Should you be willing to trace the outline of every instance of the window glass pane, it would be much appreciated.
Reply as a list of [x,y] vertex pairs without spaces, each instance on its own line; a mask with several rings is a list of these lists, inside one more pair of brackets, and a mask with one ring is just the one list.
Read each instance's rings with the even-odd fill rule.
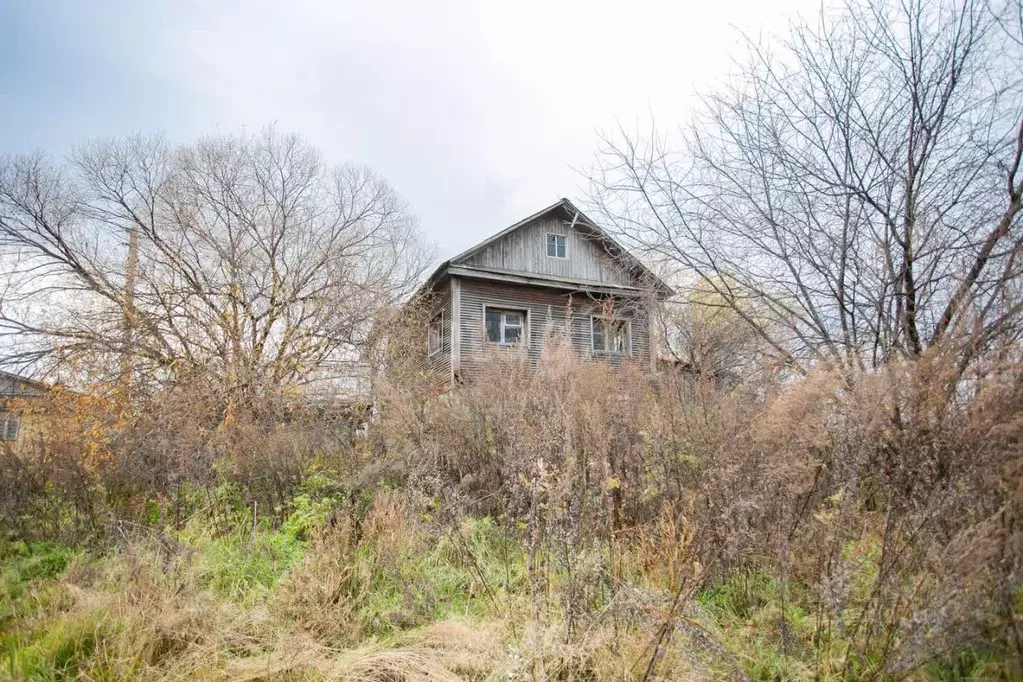
[[428,343],[429,353],[433,354],[437,352],[441,349],[442,325],[443,325],[442,318],[439,317],[431,322],[429,329],[429,336]]
[[522,340],[526,321],[526,315],[525,311],[510,310],[488,309],[486,313],[486,328],[488,341],[498,343],[517,343]]
[[628,353],[628,334],[627,323],[623,321],[614,323],[614,335],[612,341],[613,343],[612,350],[617,353]]
[[604,323],[598,318],[592,318],[591,322],[592,328],[593,349],[599,351],[605,350],[605,342]]
[[488,342],[501,342],[501,315],[500,311],[486,310],[485,321]]
[[609,320],[593,317],[591,322],[593,338],[592,350],[613,353],[630,354],[628,321],[622,320]]
[[0,413],[0,439],[11,441],[16,440],[18,436],[19,416],[14,413]]
[[549,257],[562,258],[566,258],[566,238],[564,235],[546,234],[546,240],[547,254]]

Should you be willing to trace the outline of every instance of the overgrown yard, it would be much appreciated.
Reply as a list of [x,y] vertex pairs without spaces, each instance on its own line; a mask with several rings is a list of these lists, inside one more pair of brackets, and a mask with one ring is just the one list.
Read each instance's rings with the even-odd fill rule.
[[[343,109],[298,118],[370,147],[346,106],[369,106],[390,132],[404,115],[417,135],[383,136],[400,142],[420,188],[448,245],[466,241],[557,177],[533,161],[578,149],[539,125],[591,114],[646,83],[655,101],[685,102],[687,124],[643,122],[601,133],[587,179],[596,223],[564,199],[429,270],[434,259],[409,203],[383,178],[360,164],[333,165],[302,137],[275,131],[205,136],[190,142],[146,134],[77,144],[66,156],[0,155],[0,680],[448,680],[558,682],[733,680],[848,682],[1023,680],[1023,0],[837,0],[775,32],[739,39],[734,60],[688,59],[674,22],[657,7],[580,7],[560,50],[545,51],[536,89],[511,73],[529,40],[496,41],[472,22],[509,23],[459,6],[457,22],[438,13],[407,47],[361,38],[339,74],[407,98],[441,66],[475,69],[464,84],[523,127],[491,135],[468,119],[455,137],[434,129],[430,113],[458,88],[439,87],[433,107],[380,107],[381,98],[322,86],[300,49],[267,73],[317,90],[302,106],[336,102]],[[360,49],[418,60],[395,89],[359,70],[385,63]],[[700,97],[681,95],[689,64],[731,65]],[[486,64],[499,66],[513,98],[475,87]],[[336,38],[289,5],[281,25]],[[629,75],[574,83],[557,65],[562,57],[590,73]],[[437,27],[474,33],[432,58]],[[414,156],[417,149],[481,169],[456,174]],[[628,55],[629,12],[638,12],[642,49]],[[486,52],[484,60],[449,60],[456,44]],[[108,127],[124,116],[69,116]],[[460,94],[448,113],[479,114]],[[216,58],[238,52],[214,40]],[[124,62],[103,57],[75,68]]]
[[[209,518],[196,514],[179,533],[122,524],[111,547],[73,550],[50,543],[10,542],[4,545],[0,622],[3,628],[1,676],[16,680],[222,679],[227,680],[353,679],[564,680],[671,679],[794,679],[855,677],[861,667],[846,668],[851,642],[838,622],[824,628],[815,620],[816,596],[811,586],[794,580],[784,586],[769,572],[748,567],[707,585],[673,608],[674,595],[644,547],[622,543],[592,546],[572,573],[552,567],[546,576],[548,595],[564,595],[582,571],[591,574],[584,619],[573,623],[556,599],[539,612],[528,575],[529,554],[518,530],[489,518],[462,518],[447,525],[434,519],[441,509],[410,509],[393,493],[380,492],[370,500],[301,497],[295,512],[276,530],[223,500],[234,521],[226,536],[209,532]],[[969,649],[910,674],[915,679],[1004,679],[1011,672],[996,650]],[[869,597],[879,553],[870,536],[845,548],[856,559],[851,598],[840,618],[854,619]]]
[[[383,408],[366,433],[340,441],[327,439],[320,419],[261,425],[236,413],[206,431],[175,426],[176,441],[145,439],[154,422],[101,408],[118,397],[85,400],[89,428],[82,428],[82,397],[52,406],[52,427],[38,457],[6,457],[5,478],[0,674],[10,679],[689,680],[1006,680],[1019,678],[1018,444],[1023,388],[1018,363],[993,368],[968,401],[935,397],[946,367],[941,358],[856,377],[827,367],[796,383],[768,374],[730,390],[687,375],[651,377],[636,368],[587,366],[555,346],[536,367],[516,353],[493,359],[485,379],[440,397],[424,395],[421,383],[404,380],[386,388]],[[167,395],[153,405],[159,411],[182,396]]]

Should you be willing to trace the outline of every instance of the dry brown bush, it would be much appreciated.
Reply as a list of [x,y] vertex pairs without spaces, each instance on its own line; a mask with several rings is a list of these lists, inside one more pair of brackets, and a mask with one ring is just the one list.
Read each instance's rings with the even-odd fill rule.
[[[537,646],[533,664],[581,674],[597,665],[585,648],[610,636],[655,668],[666,665],[671,640],[686,628],[690,598],[702,588],[759,570],[777,578],[780,600],[775,631],[782,651],[813,650],[821,673],[901,676],[964,646],[994,641],[1017,654],[1015,598],[1021,584],[1019,518],[1023,486],[1021,459],[1023,377],[1017,357],[1004,353],[961,381],[956,355],[935,350],[920,359],[861,374],[823,364],[800,380],[764,370],[727,385],[678,370],[652,375],[646,366],[583,361],[555,337],[537,360],[515,350],[493,351],[480,378],[440,395],[409,356],[382,379],[380,413],[367,438],[372,454],[349,458],[368,465],[351,480],[370,487],[383,478],[396,492],[376,495],[369,511],[331,517],[312,539],[311,552],[282,586],[271,608],[321,645],[356,645],[368,630],[358,614],[375,575],[400,584],[409,558],[443,537],[454,540],[465,517],[493,516],[524,553],[527,600],[503,602],[490,596],[493,613],[515,622],[516,636]],[[200,492],[219,481],[233,481],[245,508],[283,514],[307,463],[320,459],[332,441],[321,414],[293,409],[286,400],[231,405],[226,411],[204,401],[198,384],[146,397],[143,409],[124,410],[117,394],[64,397],[52,405],[53,425],[35,459],[5,460],[4,481],[27,482],[15,493],[4,487],[4,513],[16,523],[58,523],[61,509],[39,505],[60,498],[75,510],[81,526],[98,525],[155,496],[176,497],[185,482]],[[379,616],[399,630],[426,625],[430,585],[420,582],[405,606]],[[802,641],[786,602],[799,599],[816,632]],[[238,521],[212,496],[204,498],[212,525],[228,529]],[[489,589],[474,573],[472,589]],[[472,551],[457,549],[471,566]]]
[[[546,346],[538,363],[517,352],[494,352],[481,378],[436,398],[400,385],[388,391],[377,433],[407,473],[407,483],[439,499],[452,515],[494,515],[516,525],[527,550],[536,618],[558,610],[570,632],[585,628],[620,589],[625,556],[636,557],[647,582],[670,594],[723,578],[744,566],[769,570],[780,577],[784,602],[789,581],[811,586],[821,649],[827,628],[842,628],[844,651],[831,652],[840,671],[868,660],[867,676],[903,673],[995,632],[1015,641],[1014,593],[1020,585],[1019,545],[1014,522],[1018,508],[1021,374],[1016,364],[1004,363],[961,383],[955,354],[935,350],[921,359],[862,374],[824,364],[802,380],[762,371],[731,388],[681,372],[656,374],[626,364],[620,369],[578,359],[565,344]],[[789,630],[783,608],[779,631],[785,643]],[[551,573],[568,576],[552,589]]]
[[308,554],[278,589],[271,606],[272,611],[296,623],[320,642],[328,646],[353,646],[362,640],[362,624],[358,612],[369,589],[370,577],[356,563],[353,556],[359,541],[351,515],[335,514],[317,531],[309,545]]
[[73,544],[101,532],[120,518],[141,521],[155,509],[178,525],[198,509],[206,509],[218,529],[226,533],[232,520],[221,513],[223,506],[240,507],[281,521],[290,513],[293,496],[312,465],[341,467],[348,460],[337,455],[353,441],[353,415],[336,410],[330,403],[310,404],[300,396],[268,395],[243,401],[223,401],[201,378],[126,397],[123,385],[92,384],[88,392],[54,389],[25,407],[37,426],[15,449],[0,447],[0,516],[18,538],[60,538]]

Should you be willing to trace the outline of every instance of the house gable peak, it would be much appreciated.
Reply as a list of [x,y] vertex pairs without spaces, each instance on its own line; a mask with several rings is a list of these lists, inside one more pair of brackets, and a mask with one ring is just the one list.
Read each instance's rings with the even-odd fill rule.
[[612,291],[636,291],[652,287],[661,298],[670,295],[671,289],[607,233],[565,197],[557,202],[513,224],[445,262],[431,276],[430,283],[435,282],[447,272],[463,274],[475,271],[491,275],[526,276],[564,286],[575,283],[582,289],[605,287]]

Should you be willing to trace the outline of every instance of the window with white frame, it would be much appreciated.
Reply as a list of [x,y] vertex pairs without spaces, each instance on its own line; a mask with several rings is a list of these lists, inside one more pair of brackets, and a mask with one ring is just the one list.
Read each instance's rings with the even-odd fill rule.
[[631,355],[631,326],[628,320],[614,319],[596,316],[591,316],[591,328],[592,350],[596,352],[621,355]]
[[20,423],[20,415],[13,412],[0,412],[0,440],[5,441],[14,441],[18,438]]
[[443,312],[430,321],[428,332],[428,355],[432,356],[440,352],[442,347],[443,325]]
[[546,236],[546,241],[547,257],[563,259],[567,258],[567,251],[566,236],[549,233]]
[[517,344],[522,342],[525,338],[526,333],[527,315],[526,311],[520,310],[485,307],[485,323],[487,339],[489,342],[503,344]]

